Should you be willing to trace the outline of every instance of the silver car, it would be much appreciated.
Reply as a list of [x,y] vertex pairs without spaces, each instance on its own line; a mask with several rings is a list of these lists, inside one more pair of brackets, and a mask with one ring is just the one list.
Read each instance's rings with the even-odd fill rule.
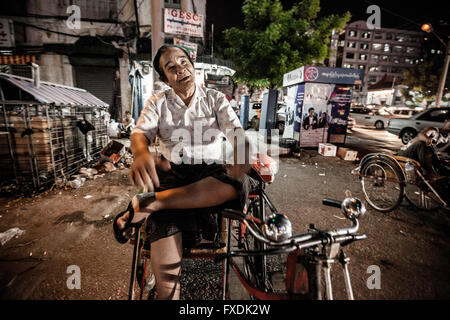
[[444,108],[433,108],[427,109],[409,118],[393,118],[388,121],[387,131],[400,137],[403,144],[406,144],[418,134],[419,132],[428,127],[435,127],[442,128],[445,121],[450,119],[450,110],[449,106]]

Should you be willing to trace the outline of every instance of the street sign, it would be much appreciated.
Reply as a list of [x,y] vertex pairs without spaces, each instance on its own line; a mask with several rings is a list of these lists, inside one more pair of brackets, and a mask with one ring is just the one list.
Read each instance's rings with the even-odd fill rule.
[[174,34],[184,35],[203,38],[203,26],[204,22],[203,15],[198,14],[184,11],[177,9],[165,8],[164,21],[164,32]]
[[190,42],[174,37],[174,44],[179,46],[185,49],[188,53],[192,61],[195,62],[196,60],[198,45],[195,43]]
[[15,47],[14,29],[12,20],[6,19],[0,19],[0,47]]

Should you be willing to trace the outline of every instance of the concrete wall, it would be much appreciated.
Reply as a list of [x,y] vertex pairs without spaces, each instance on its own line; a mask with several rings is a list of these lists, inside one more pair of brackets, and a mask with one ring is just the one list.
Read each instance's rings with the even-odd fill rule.
[[73,77],[73,69],[71,65],[67,56],[63,55],[53,54],[50,53],[46,54],[41,54],[38,59],[38,63],[40,67],[40,76],[42,81],[46,81],[69,86],[74,86]]

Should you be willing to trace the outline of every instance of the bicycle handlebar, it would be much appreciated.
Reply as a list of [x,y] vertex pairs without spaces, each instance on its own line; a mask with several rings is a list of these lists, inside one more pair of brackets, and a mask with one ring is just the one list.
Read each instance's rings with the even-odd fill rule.
[[322,200],[322,202],[324,205],[331,206],[338,208],[341,208],[342,202],[337,200],[325,198],[325,199]]
[[[254,227],[252,226],[255,222],[242,212],[230,209],[225,209],[223,212],[225,217],[240,221],[244,223],[252,235],[258,240],[272,247],[280,247],[291,246],[297,248],[305,248],[317,245],[334,243],[338,242],[341,243],[347,241],[355,241],[365,239],[366,235],[355,235],[359,228],[359,223],[357,218],[351,218],[352,223],[351,227],[332,230],[327,230],[323,231],[315,229],[309,232],[292,236],[286,240],[276,241],[271,240],[266,237],[258,226]],[[332,199],[323,199],[323,204],[325,205],[342,208],[342,202]]]

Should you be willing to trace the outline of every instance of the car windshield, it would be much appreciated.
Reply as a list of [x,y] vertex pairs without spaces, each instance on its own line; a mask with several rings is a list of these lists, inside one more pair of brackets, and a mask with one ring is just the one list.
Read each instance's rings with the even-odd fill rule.
[[391,113],[385,110],[378,110],[374,113],[377,115],[392,115]]

